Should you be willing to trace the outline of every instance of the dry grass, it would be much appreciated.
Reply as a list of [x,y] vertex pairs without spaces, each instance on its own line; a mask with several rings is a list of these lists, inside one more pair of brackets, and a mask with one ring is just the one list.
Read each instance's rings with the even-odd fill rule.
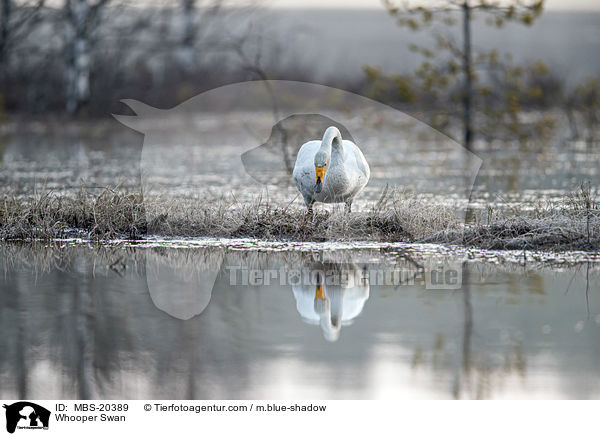
[[83,187],[74,197],[56,194],[51,191],[46,191],[27,197],[17,197],[6,195],[0,198],[0,238],[4,240],[18,240],[51,239],[85,235],[91,239],[107,239],[121,237],[136,239],[147,233],[147,227],[142,195],[138,193],[130,193],[116,189],[107,188],[98,195],[90,193]]
[[487,225],[469,226],[459,232],[453,231],[439,233],[428,238],[423,242],[431,242],[470,246],[488,249],[537,249],[560,250],[577,250],[596,251],[600,249],[600,219],[596,216],[593,226],[594,230],[588,239],[586,230],[585,219],[558,217],[543,219],[534,219],[523,217],[497,219],[494,223]]
[[291,204],[274,204],[266,198],[259,198],[250,203],[239,203],[234,196],[210,197],[191,199],[174,199],[155,197],[109,188],[96,195],[82,188],[75,197],[70,197],[46,191],[30,197],[0,197],[0,238],[4,240],[45,240],[77,236],[92,239],[109,239],[118,238],[139,239],[149,235],[172,237],[252,237],[256,238],[307,241],[338,240],[415,241],[437,232],[459,228],[459,223],[450,209],[427,204],[416,197],[386,190],[379,201],[369,211],[346,214],[341,209],[332,212],[318,208],[310,216],[303,207]]
[[345,214],[341,207],[332,212],[318,206],[312,215],[307,213],[305,207],[294,204],[273,204],[268,198],[260,197],[250,203],[240,203],[233,197],[207,197],[200,200],[179,201],[157,198],[148,199],[145,203],[149,224],[149,233],[173,237],[177,236],[248,237],[267,239],[307,241],[340,240],[403,241],[415,241],[439,231],[459,228],[459,223],[450,209],[427,204],[415,196],[398,192],[390,192],[386,189],[377,203],[368,211]]
[[477,223],[466,227],[461,231],[441,232],[425,239],[430,242],[446,243],[471,246],[487,249],[534,249],[599,251],[600,247],[600,203],[596,202],[590,183],[582,183],[578,189],[568,194],[559,203],[538,202],[532,211],[524,212],[517,210],[499,213],[488,208],[488,222],[484,224]]
[[168,197],[144,196],[139,192],[130,192],[116,188],[107,188],[99,194],[93,194],[83,188],[74,196],[67,196],[47,191],[28,197],[0,196],[0,240],[49,240],[76,236],[94,240],[102,240],[119,238],[140,239],[152,235],[168,237],[248,237],[272,240],[314,241],[341,240],[424,242],[447,243],[493,249],[543,249],[560,250],[569,249],[598,250],[600,246],[600,205],[595,201],[589,185],[582,185],[578,190],[569,195],[559,204],[540,203],[534,210],[527,213],[488,210],[487,222],[462,226],[449,208],[427,202],[414,195],[386,189],[379,200],[370,210],[346,214],[340,209],[317,208],[311,216],[297,203],[277,204],[261,197],[250,203],[238,202],[234,196],[209,196],[192,199],[173,199]]

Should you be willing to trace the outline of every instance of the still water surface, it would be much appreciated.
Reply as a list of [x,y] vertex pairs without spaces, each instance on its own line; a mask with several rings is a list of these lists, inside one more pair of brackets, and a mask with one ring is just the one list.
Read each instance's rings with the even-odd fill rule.
[[[411,249],[270,251],[231,249],[216,247],[94,247],[66,244],[61,248],[4,245],[0,260],[3,273],[0,279],[0,398],[113,398],[234,399],[325,398],[599,398],[600,392],[600,261],[592,256],[586,262],[517,262],[500,257],[437,256]],[[428,274],[440,267],[453,273],[442,278],[441,287]]]
[[[74,193],[83,184],[92,192],[100,192],[107,185],[140,190],[142,170],[146,173],[144,192],[160,187],[171,198],[196,196],[210,192],[220,195],[233,193],[238,200],[244,201],[265,193],[277,203],[303,205],[289,174],[278,177],[284,169],[279,149],[259,148],[268,138],[252,136],[245,126],[271,119],[270,113],[237,113],[206,119],[202,125],[191,128],[170,127],[171,136],[151,147],[144,145],[144,136],[124,127],[115,121],[78,126],[52,126],[31,124],[19,127],[0,138],[0,191],[9,190],[11,194],[28,195],[35,190],[49,189],[57,193]],[[486,210],[487,205],[514,210],[529,209],[537,201],[558,201],[583,182],[589,182],[596,190],[600,183],[600,148],[580,142],[555,140],[548,143],[526,146],[507,143],[480,144],[475,152],[482,162],[470,194],[470,207]],[[371,179],[365,190],[356,199],[357,210],[370,207],[380,198],[383,188],[387,185],[422,194],[439,204],[466,206],[469,199],[461,189],[465,183],[464,157],[457,143],[453,154],[449,154],[450,142],[442,149],[439,135],[432,129],[422,131],[422,126],[398,112],[401,121],[387,120],[382,124],[357,120],[357,126],[348,126],[351,133],[359,129],[368,132],[369,141],[360,144],[371,168]],[[254,158],[260,163],[252,172],[242,164],[242,155],[249,150],[255,150]],[[292,139],[293,148],[318,136],[300,137]],[[266,176],[257,181],[257,174]],[[434,138],[421,137],[428,134]]]
[[[341,247],[335,243],[269,249],[259,244],[207,244],[162,242],[98,247],[62,241],[51,246],[0,244],[0,398],[132,398],[230,399],[253,398],[600,398],[600,260],[598,254],[552,253],[503,253],[447,250],[410,246]],[[112,184],[139,191],[144,163],[141,137],[114,122],[80,128],[30,125],[0,137],[0,190],[11,195],[29,195],[40,188],[71,195],[84,183],[92,193]],[[471,207],[531,208],[537,200],[558,201],[584,180],[598,187],[600,151],[574,141],[530,149],[501,144],[476,151],[483,161],[471,198]],[[156,162],[167,156],[180,157],[181,166],[147,165],[154,182],[164,185],[170,198],[193,196],[212,191],[219,194],[233,193],[241,202],[265,191],[265,186],[246,172],[240,156],[267,139],[250,137],[235,116],[207,124],[200,137],[210,139],[212,147],[188,147],[177,141],[156,145]],[[406,126],[368,126],[360,120],[361,129],[373,128],[372,143],[360,144],[371,163],[372,180],[357,202],[357,209],[372,207],[387,183],[423,194],[441,204],[467,201],[458,189],[464,177],[459,163]],[[288,205],[297,194],[293,185],[269,186],[269,197]],[[238,135],[231,140],[221,137],[223,131]],[[442,276],[431,275],[441,267]]]

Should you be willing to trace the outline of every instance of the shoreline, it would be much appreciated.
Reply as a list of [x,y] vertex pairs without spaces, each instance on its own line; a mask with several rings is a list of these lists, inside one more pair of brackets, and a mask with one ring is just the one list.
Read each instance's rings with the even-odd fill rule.
[[379,200],[370,207],[348,214],[338,210],[317,209],[310,215],[299,202],[279,203],[262,197],[251,201],[239,201],[233,196],[212,196],[190,199],[155,196],[121,188],[106,188],[99,194],[90,192],[83,186],[75,196],[46,191],[25,198],[5,193],[0,196],[0,242],[81,240],[103,242],[114,240],[140,242],[159,239],[168,240],[259,240],[269,244],[332,243],[355,245],[373,244],[379,248],[387,244],[431,244],[493,250],[540,250],[550,252],[580,251],[594,253],[600,251],[600,203],[596,200],[590,184],[584,184],[578,190],[568,194],[559,202],[537,204],[532,211],[487,210],[472,211],[475,217],[468,223],[461,222],[454,210],[415,194],[385,189]]

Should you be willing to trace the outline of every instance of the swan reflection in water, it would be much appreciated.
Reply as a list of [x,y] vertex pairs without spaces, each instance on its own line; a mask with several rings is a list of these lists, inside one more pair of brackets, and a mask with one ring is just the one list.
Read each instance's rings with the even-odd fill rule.
[[293,294],[296,300],[296,307],[305,322],[309,324],[320,325],[324,338],[328,341],[333,342],[338,340],[342,326],[352,325],[354,319],[362,312],[365,303],[369,297],[370,288],[368,280],[365,275],[366,269],[362,269],[353,263],[316,262],[309,265],[311,279],[309,283],[301,283],[292,285]]

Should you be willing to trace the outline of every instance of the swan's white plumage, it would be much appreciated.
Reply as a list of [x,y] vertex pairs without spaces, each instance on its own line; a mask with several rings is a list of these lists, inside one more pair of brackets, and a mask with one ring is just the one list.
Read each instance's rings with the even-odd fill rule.
[[[316,293],[315,284],[307,283],[292,284],[292,289],[296,302],[296,308],[306,323],[321,326],[323,336],[329,341],[336,341],[343,326],[351,325],[355,318],[359,316],[370,294],[370,284],[364,278],[364,270],[362,271],[354,264],[342,265],[338,264],[332,265],[321,264],[311,268],[312,273],[320,271],[328,278],[323,280],[324,299],[316,299]],[[336,279],[337,283],[328,284],[327,280]]]
[[[348,140],[342,140],[339,130],[334,127],[329,127],[326,131],[322,140],[313,140],[302,145],[298,153],[293,173],[293,177],[297,187],[303,196],[306,204],[310,208],[313,202],[334,203],[343,203],[351,204],[353,199],[366,185],[370,176],[370,168],[363,154],[357,145]],[[315,156],[320,149],[329,152],[330,158],[322,184],[321,192],[315,192],[316,182]],[[341,143],[342,152],[338,151]],[[336,143],[336,138],[340,140]]]

